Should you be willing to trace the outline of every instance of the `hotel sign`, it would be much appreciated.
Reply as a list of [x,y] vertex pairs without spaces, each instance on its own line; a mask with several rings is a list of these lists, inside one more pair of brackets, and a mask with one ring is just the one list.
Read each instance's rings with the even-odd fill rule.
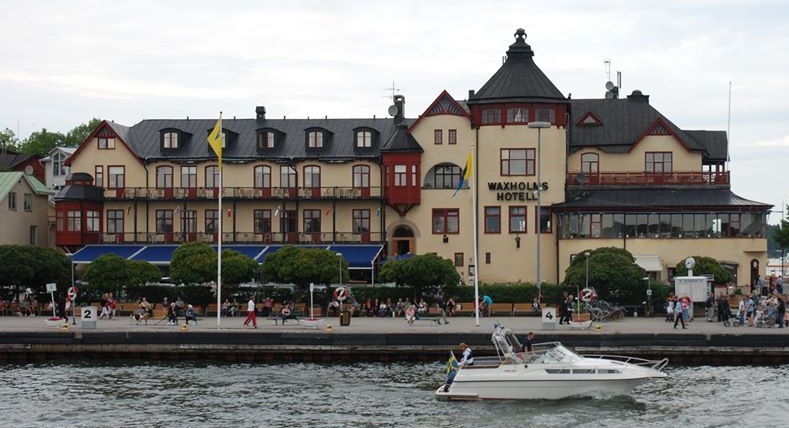
[[537,191],[543,192],[547,191],[549,187],[547,181],[540,184],[536,182],[489,182],[488,185],[489,190],[496,193],[496,201],[526,201],[537,200]]

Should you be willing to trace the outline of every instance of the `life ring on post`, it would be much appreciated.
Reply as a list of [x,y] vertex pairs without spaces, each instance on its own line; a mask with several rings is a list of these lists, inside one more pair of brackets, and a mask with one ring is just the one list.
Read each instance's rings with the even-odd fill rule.
[[335,300],[343,301],[347,299],[350,295],[350,289],[345,287],[338,287],[338,288],[334,290],[333,296]]
[[78,291],[77,287],[73,286],[68,289],[67,294],[67,300],[69,301],[73,301],[77,298]]
[[593,300],[597,297],[596,292],[594,288],[585,288],[580,291],[579,298],[582,301],[587,303]]

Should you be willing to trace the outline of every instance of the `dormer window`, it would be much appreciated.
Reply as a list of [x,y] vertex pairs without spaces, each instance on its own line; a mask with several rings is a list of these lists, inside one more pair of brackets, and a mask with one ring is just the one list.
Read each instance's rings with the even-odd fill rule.
[[226,148],[229,141],[229,135],[227,132],[223,131],[222,134],[222,147],[223,149]]
[[307,148],[322,148],[324,145],[324,133],[320,131],[309,131],[307,134]]
[[163,148],[168,149],[177,149],[179,146],[179,137],[177,132],[173,131],[167,131],[163,133],[162,139]]
[[262,131],[257,134],[257,145],[258,149],[271,149],[275,148],[275,133],[271,131]]
[[356,147],[361,148],[368,148],[372,146],[372,141],[373,135],[371,131],[366,130],[364,131],[356,131]]

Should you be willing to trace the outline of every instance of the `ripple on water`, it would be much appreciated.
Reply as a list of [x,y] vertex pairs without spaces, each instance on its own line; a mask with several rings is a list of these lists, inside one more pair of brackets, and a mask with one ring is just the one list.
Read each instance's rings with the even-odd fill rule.
[[445,379],[444,364],[439,363],[269,364],[224,364],[199,362],[113,363],[79,362],[45,364],[4,365],[4,382],[0,387],[7,426],[61,426],[86,427],[113,425],[148,427],[194,426],[351,427],[395,426],[402,427],[561,426],[584,427],[664,427],[678,422],[685,428],[731,425],[733,421],[747,420],[749,426],[777,426],[789,412],[789,390],[781,386],[789,375],[789,366],[767,367],[669,367],[669,377],[639,386],[631,396],[576,398],[558,401],[446,403],[435,400],[432,393]]

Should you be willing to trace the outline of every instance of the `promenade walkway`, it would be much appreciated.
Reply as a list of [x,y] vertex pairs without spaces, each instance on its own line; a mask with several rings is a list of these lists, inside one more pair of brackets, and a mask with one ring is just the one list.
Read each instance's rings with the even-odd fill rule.
[[[621,321],[594,323],[603,327],[599,329],[580,330],[557,324],[554,329],[544,329],[540,317],[498,317],[480,318],[478,327],[473,316],[457,316],[449,318],[450,323],[438,325],[432,322],[420,321],[409,327],[403,318],[354,317],[349,326],[340,326],[339,318],[326,318],[326,325],[332,324],[331,334],[353,333],[358,334],[448,334],[455,335],[488,333],[492,331],[493,323],[497,321],[519,334],[531,331],[553,335],[648,334],[711,334],[734,335],[789,335],[789,328],[726,327],[716,322],[709,322],[702,318],[696,318],[686,330],[672,328],[674,323],[664,321],[664,317],[640,318],[628,317]],[[98,320],[95,329],[83,329],[78,318],[75,325],[69,320],[69,331],[116,332],[120,331],[141,332],[241,332],[245,331],[251,334],[269,332],[298,332],[311,331],[292,319],[282,326],[269,319],[258,317],[258,329],[246,328],[242,324],[245,317],[222,318],[219,328],[215,317],[200,318],[198,325],[190,324],[188,330],[183,331],[177,326],[168,326],[166,322],[153,319],[149,320],[147,325],[138,325],[126,316],[110,320]],[[45,326],[44,316],[31,317],[2,316],[0,320],[0,332],[36,332],[66,330]],[[183,323],[183,317],[178,322]],[[327,332],[325,328],[319,331]]]

